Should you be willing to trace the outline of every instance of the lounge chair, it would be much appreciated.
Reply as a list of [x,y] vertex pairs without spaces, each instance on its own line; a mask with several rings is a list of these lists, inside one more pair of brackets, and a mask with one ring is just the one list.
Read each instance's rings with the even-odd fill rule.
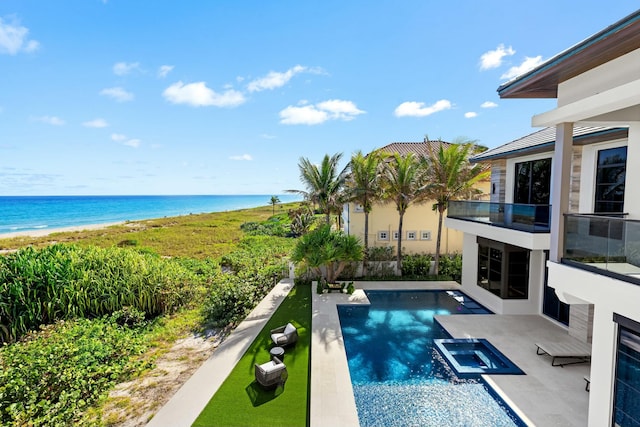
[[257,382],[263,387],[268,388],[276,387],[285,383],[288,377],[288,372],[285,364],[278,359],[274,357],[273,360],[262,364],[255,364],[255,377]]
[[[591,345],[575,339],[570,339],[560,342],[540,342],[535,344],[537,347],[536,354],[541,355],[545,354],[552,357],[552,366],[559,366],[563,367],[565,365],[590,362],[591,358]],[[570,359],[568,361],[556,363],[556,359]]]
[[296,327],[290,323],[287,324],[278,328],[271,330],[271,338],[274,344],[282,347],[290,345],[296,342],[298,338],[298,335]]

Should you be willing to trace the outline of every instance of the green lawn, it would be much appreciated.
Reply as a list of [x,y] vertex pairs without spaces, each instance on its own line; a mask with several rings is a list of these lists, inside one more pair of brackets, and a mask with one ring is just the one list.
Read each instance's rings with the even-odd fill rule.
[[[311,329],[311,286],[307,284],[299,284],[294,287],[260,333],[217,392],[208,403],[193,425],[199,427],[223,426],[227,427],[274,426],[308,426],[309,364]],[[271,329],[285,324],[290,321],[298,328],[299,338],[295,346],[286,349],[284,360],[289,376],[284,388],[268,391],[263,390],[255,381],[254,372],[254,363],[263,363],[268,361],[271,344],[269,333]]]

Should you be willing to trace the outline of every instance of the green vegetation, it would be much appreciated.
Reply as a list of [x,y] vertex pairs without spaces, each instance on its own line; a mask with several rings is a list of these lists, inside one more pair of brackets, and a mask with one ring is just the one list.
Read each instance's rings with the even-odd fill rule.
[[303,263],[303,265],[311,269],[315,277],[324,277],[328,283],[334,283],[348,263],[361,260],[363,250],[359,241],[353,236],[347,235],[342,232],[332,231],[329,224],[325,224],[306,234],[299,239],[292,255],[292,260],[297,263]]
[[[285,228],[289,222],[287,214],[269,220],[271,209],[259,208],[252,210],[145,221],[85,232],[62,233],[41,238],[0,239],[0,247],[19,250],[0,258],[0,334],[2,341],[19,341],[0,347],[0,424],[40,426],[61,425],[102,425],[101,406],[111,386],[148,370],[156,358],[169,348],[175,340],[210,324],[226,327],[240,320],[287,271],[286,258],[296,240],[262,234],[248,236],[239,228],[245,222],[280,222]],[[203,256],[209,247],[215,256]],[[201,242],[218,242],[203,247]]]
[[153,316],[172,311],[192,300],[200,281],[197,276],[178,263],[158,256],[129,249],[87,247],[83,248],[73,245],[58,244],[39,249],[28,247],[0,258],[0,342],[13,341],[28,331],[60,319],[90,318],[112,313],[125,307],[132,307]]
[[114,316],[94,320],[80,319],[44,327],[40,332],[31,334],[22,341],[3,348],[0,360],[0,421],[2,425],[66,426],[78,421],[79,415],[91,405],[109,388],[118,382],[149,368],[149,364],[134,357],[145,351],[144,335],[133,329],[119,325]]
[[[228,427],[275,426],[307,426],[307,408],[309,396],[309,362],[311,331],[311,287],[309,282],[301,283],[296,280],[296,285],[279,307],[195,422],[194,426],[210,427],[223,426]],[[280,387],[274,390],[264,390],[254,380],[254,364],[268,362],[271,344],[270,330],[287,323],[291,322],[298,328],[299,338],[295,346],[287,348],[284,359],[289,375],[284,388]]]

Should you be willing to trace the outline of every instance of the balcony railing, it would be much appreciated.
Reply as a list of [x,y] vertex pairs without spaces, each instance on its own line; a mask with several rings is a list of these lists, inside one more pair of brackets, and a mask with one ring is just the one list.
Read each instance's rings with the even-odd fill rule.
[[505,228],[536,233],[548,233],[550,230],[550,217],[551,205],[514,204],[489,202],[487,201],[450,201],[447,211],[447,217],[452,218],[482,223]]
[[614,277],[640,284],[640,221],[620,218],[626,214],[611,214],[607,216],[598,215],[570,214],[565,214],[564,253],[563,262],[591,270],[604,270]]

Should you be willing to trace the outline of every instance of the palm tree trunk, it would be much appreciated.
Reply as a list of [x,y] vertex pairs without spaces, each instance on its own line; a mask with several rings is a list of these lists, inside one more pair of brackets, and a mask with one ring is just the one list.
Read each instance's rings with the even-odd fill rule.
[[441,243],[442,226],[443,220],[443,216],[444,210],[442,205],[438,205],[438,227],[436,245],[436,249],[434,263],[434,271],[435,275],[439,275],[439,262]]
[[363,276],[367,277],[368,257],[368,231],[369,214],[365,209],[364,230],[364,242],[363,265]]
[[401,252],[402,244],[402,236],[403,220],[404,212],[400,212],[399,215],[398,241],[397,252],[397,272],[401,277],[402,275],[402,256]]

